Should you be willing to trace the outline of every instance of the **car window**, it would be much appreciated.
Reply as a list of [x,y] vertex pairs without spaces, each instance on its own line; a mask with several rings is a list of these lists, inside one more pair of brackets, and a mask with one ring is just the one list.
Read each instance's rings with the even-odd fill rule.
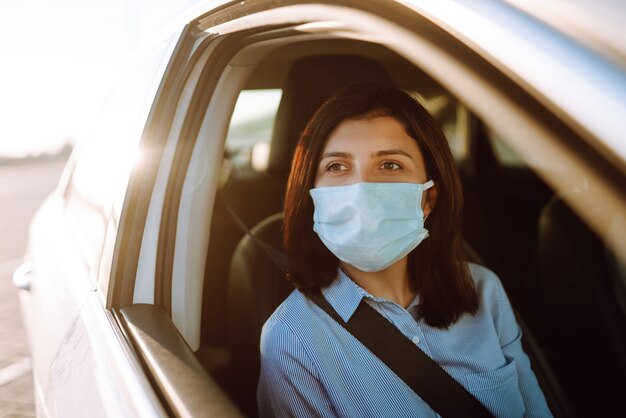
[[255,90],[243,90],[239,94],[231,120],[226,141],[226,152],[234,168],[250,166],[258,171],[262,171],[266,168],[269,155],[270,143],[274,122],[282,94],[281,89],[259,89]]
[[435,118],[440,124],[449,143],[454,159],[459,163],[466,159],[468,154],[468,114],[467,109],[457,102],[448,94],[442,94],[431,97],[426,97],[422,96],[417,92],[413,91],[412,94],[417,97],[420,101]]
[[[140,157],[137,148],[153,97],[156,92],[159,71],[162,67],[163,59],[169,43],[163,42],[155,48],[138,64],[134,67],[116,87],[105,102],[99,116],[90,131],[80,142],[73,156],[76,162],[65,196],[66,202],[66,215],[86,261],[92,269],[96,268],[106,229],[106,223],[112,213],[118,220],[121,209],[121,202],[131,170]],[[113,204],[116,194],[118,198],[118,204]]]
[[[255,90],[244,90],[240,93],[231,119],[226,142],[226,151],[231,163],[236,167],[250,166],[258,171],[262,171],[266,168],[273,125],[282,94],[281,89],[257,89]],[[460,161],[466,158],[468,150],[467,142],[467,128],[468,113],[465,108],[456,102],[448,95],[439,95],[427,98],[422,96],[417,91],[409,91],[415,95],[436,118],[440,123],[448,140],[455,160]]]
[[503,137],[493,130],[488,130],[487,135],[496,159],[501,166],[508,167],[515,167],[522,168],[527,166],[522,157],[511,148],[504,139]]

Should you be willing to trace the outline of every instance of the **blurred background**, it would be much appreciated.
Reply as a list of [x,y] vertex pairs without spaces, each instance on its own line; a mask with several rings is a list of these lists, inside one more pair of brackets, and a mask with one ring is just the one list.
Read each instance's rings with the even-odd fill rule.
[[57,151],[73,139],[74,135],[97,105],[122,66],[164,26],[195,1],[191,0],[2,0],[0,8],[0,50],[2,54],[2,65],[0,69],[0,112],[2,122],[0,128],[0,156],[17,157]]
[[150,45],[150,39],[197,0],[1,0],[0,5],[0,315],[0,417],[35,417],[27,340],[23,331],[17,294],[11,280],[12,272],[19,266],[26,249],[28,225],[37,208],[51,192],[58,181],[75,140],[97,111],[107,92],[129,60],[143,48]]

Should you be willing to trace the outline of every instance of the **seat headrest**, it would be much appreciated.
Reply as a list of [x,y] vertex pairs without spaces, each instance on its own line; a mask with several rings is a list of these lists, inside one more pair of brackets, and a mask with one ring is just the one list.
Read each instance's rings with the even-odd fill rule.
[[554,197],[546,203],[539,217],[538,244],[539,265],[543,276],[553,281],[566,280],[569,284],[586,282],[599,273],[599,267],[605,265],[603,253],[603,245],[595,235],[589,230],[560,197]]
[[306,123],[321,104],[337,91],[348,85],[358,83],[371,83],[386,87],[393,87],[393,82],[384,68],[376,62],[364,57],[356,56],[325,55],[305,57],[295,62],[290,69],[275,120],[267,171],[271,175],[286,177],[289,173],[292,156],[300,134]]

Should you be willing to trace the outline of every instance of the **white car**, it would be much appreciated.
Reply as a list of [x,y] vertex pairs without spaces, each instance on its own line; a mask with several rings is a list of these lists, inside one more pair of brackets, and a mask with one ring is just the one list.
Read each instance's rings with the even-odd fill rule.
[[353,82],[386,80],[418,95],[444,127],[460,170],[465,196],[464,235],[473,255],[500,276],[524,326],[526,349],[555,416],[625,416],[626,360],[626,49],[623,39],[600,37],[601,31],[579,30],[573,15],[541,7],[541,2],[424,0],[244,0],[201,3],[130,70],[111,95],[96,126],[75,150],[56,191],[47,199],[33,221],[24,265],[15,273],[31,347],[37,416],[67,417],[254,416],[260,326],[290,289],[270,257],[256,246],[260,240],[279,248],[282,198],[292,152],[301,126],[321,101],[342,86]]

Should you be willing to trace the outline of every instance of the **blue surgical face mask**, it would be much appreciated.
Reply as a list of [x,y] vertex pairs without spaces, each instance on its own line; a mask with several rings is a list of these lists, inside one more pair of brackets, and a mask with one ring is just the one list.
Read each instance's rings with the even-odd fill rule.
[[432,180],[423,184],[409,183],[357,183],[346,186],[319,187],[310,190],[315,209],[314,216],[314,230],[329,250],[340,260],[366,272],[374,272],[384,270],[408,254],[428,236],[428,232],[424,227],[424,215],[421,205],[423,192],[435,184]]

